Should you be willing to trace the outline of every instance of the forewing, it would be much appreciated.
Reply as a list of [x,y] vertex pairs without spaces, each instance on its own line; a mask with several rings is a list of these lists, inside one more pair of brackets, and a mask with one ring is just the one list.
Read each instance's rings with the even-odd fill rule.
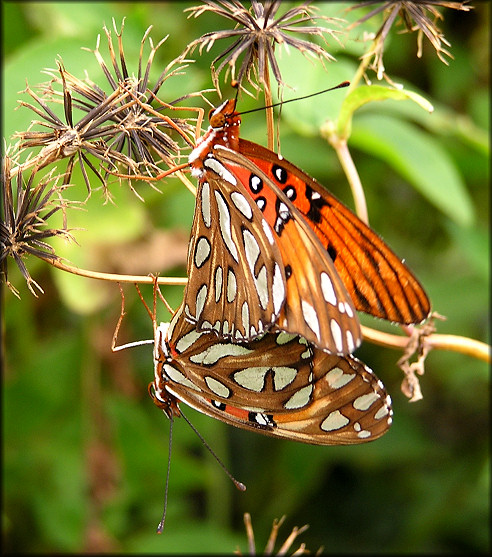
[[320,348],[336,354],[348,354],[353,352],[361,343],[361,334],[359,322],[352,299],[339,276],[331,258],[305,219],[285,193],[281,191],[263,171],[241,154],[222,147],[217,147],[216,151],[221,160],[235,177],[252,194],[258,192],[254,198],[273,231],[275,240],[280,250],[286,278],[286,302],[276,324],[278,328],[287,332],[300,335]]
[[[410,270],[379,236],[356,216],[349,208],[339,201],[316,181],[294,165],[265,148],[245,140],[239,139],[239,151],[267,174],[274,177],[273,182],[275,186],[285,192],[295,191],[296,195],[292,202],[304,217],[314,231],[333,261],[336,269],[352,298],[356,309],[390,321],[404,324],[419,323],[430,314],[430,302],[423,288]],[[277,179],[288,175],[288,182]]]
[[241,184],[228,174],[224,177],[209,170],[199,184],[188,255],[188,283],[184,293],[185,317],[201,331],[213,331],[223,338],[241,341],[253,339],[272,326],[276,320],[285,301],[285,275],[279,250],[270,229],[261,212]]

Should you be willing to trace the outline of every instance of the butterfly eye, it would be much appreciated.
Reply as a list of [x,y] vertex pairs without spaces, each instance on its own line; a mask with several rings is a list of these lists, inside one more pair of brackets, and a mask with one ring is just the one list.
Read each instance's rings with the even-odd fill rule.
[[214,114],[214,110],[212,109],[209,113],[209,122],[211,127],[215,129],[223,127],[225,123],[226,119],[224,115],[225,114],[220,113]]

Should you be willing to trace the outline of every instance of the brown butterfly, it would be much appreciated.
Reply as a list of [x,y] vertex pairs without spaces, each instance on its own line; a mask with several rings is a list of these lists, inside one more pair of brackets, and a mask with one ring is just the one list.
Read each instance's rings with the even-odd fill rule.
[[155,379],[148,388],[156,404],[170,417],[180,415],[179,400],[203,413],[234,426],[267,435],[320,445],[353,444],[374,440],[384,434],[391,425],[392,417],[391,401],[382,383],[366,365],[351,355],[339,356],[320,350],[301,337],[283,332],[267,333],[251,341],[239,343],[198,330],[184,318],[183,306],[175,314],[170,324],[162,324],[156,329],[154,351]]

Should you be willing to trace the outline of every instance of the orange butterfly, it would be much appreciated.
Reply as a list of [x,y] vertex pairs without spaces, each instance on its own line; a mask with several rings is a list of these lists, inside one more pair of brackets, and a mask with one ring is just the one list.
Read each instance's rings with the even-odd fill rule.
[[295,166],[270,150],[239,138],[240,115],[235,111],[235,100],[228,100],[210,114],[210,129],[199,141],[189,157],[192,175],[199,181],[188,259],[188,283],[184,295],[184,316],[201,331],[214,331],[220,337],[241,342],[253,340],[266,331],[281,330],[301,336],[323,350],[342,355],[352,353],[361,342],[361,331],[356,309],[400,324],[419,323],[430,313],[430,303],[424,290],[412,273],[375,232],[317,182]]

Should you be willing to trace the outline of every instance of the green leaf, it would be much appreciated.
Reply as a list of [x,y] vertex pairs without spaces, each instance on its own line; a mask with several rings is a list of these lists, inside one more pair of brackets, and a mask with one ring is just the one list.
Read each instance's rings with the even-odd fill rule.
[[449,233],[456,243],[461,248],[463,255],[477,274],[487,283],[490,278],[490,232],[484,227],[457,227],[453,222],[448,222],[446,227]]
[[431,136],[408,123],[388,116],[370,114],[358,115],[350,140],[351,145],[374,155],[388,163],[417,189],[425,197],[441,211],[460,226],[470,225],[474,219],[474,212],[471,199],[464,183],[450,157]]
[[[53,238],[52,244],[57,254],[65,258],[69,264],[81,268],[95,271],[108,272],[108,269],[101,268],[101,250],[129,242],[141,235],[146,226],[145,206],[127,188],[114,185],[110,187],[114,203],[103,204],[99,191],[94,191],[83,207],[83,211],[68,211],[68,225],[77,241],[69,243],[58,237]],[[65,304],[74,312],[87,315],[103,307],[112,296],[112,290],[105,281],[88,279],[54,269],[53,276]],[[76,167],[72,181],[76,183],[83,183],[80,168]],[[52,226],[56,223],[49,221]]]
[[[345,59],[335,63],[325,62],[326,72],[320,62],[314,59],[303,56],[299,52],[294,52],[289,56],[282,56],[279,64],[283,80],[289,86],[284,89],[283,100],[293,99],[321,91],[347,80],[354,74],[356,66],[353,62]],[[286,104],[282,107],[282,119],[286,120],[297,133],[307,136],[319,136],[319,128],[326,119],[336,120],[347,89],[340,89],[313,97]],[[290,87],[295,87],[294,91]]]
[[337,125],[339,138],[349,139],[351,132],[353,115],[356,110],[367,103],[375,101],[382,101],[390,99],[399,100],[411,100],[428,112],[432,112],[433,108],[432,104],[419,94],[408,90],[390,88],[378,85],[372,85],[370,86],[361,86],[356,88],[347,95],[341,107]]

